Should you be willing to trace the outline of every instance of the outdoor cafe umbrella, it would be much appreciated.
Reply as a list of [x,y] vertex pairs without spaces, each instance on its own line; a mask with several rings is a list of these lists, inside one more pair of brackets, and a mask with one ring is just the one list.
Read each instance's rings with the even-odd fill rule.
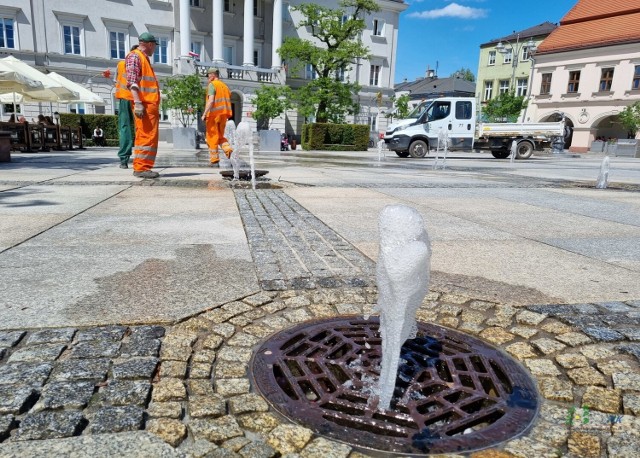
[[22,94],[26,98],[33,101],[41,101],[56,102],[62,100],[72,100],[78,97],[76,92],[65,87],[52,78],[24,62],[19,60],[12,56],[0,59],[0,74],[6,72],[11,72],[24,78],[39,82],[42,87],[23,88],[15,87],[17,88],[1,89],[2,93],[16,92]]
[[[1,69],[0,74],[0,99],[1,103],[13,103],[14,107],[14,114],[16,110],[15,107],[16,103],[21,103],[22,99],[22,93],[26,93],[33,91],[43,90],[44,88],[41,82],[33,79],[16,71],[9,69]],[[17,91],[21,94],[16,94]]]
[[100,97],[88,89],[77,83],[72,81],[61,75],[55,72],[52,72],[47,75],[68,89],[77,94],[75,98],[65,100],[65,99],[60,100],[57,102],[66,103],[85,103],[94,105],[105,106],[106,104],[103,98]]

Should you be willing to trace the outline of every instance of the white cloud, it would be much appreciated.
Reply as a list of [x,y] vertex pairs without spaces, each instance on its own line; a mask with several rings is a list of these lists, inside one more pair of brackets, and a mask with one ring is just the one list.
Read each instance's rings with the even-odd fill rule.
[[487,17],[487,10],[483,9],[464,6],[456,3],[452,3],[443,8],[411,13],[407,16],[410,17],[424,19],[432,19],[446,17],[453,17],[467,19],[475,19]]

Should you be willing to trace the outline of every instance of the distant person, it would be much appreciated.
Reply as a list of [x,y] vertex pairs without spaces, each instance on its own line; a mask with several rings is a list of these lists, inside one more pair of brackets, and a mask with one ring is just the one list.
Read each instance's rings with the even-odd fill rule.
[[17,122],[16,117],[16,115],[14,114],[12,114],[9,119],[8,122],[12,123],[16,123]]
[[218,147],[221,147],[227,158],[230,158],[233,150],[224,134],[227,121],[232,115],[231,96],[228,86],[220,80],[220,71],[216,68],[211,68],[207,71],[209,84],[207,88],[206,103],[202,120],[205,121],[206,129],[206,140],[209,150],[211,166],[218,166],[219,162]]
[[139,47],[128,54],[125,59],[127,87],[131,91],[133,106],[133,113],[135,117],[135,133],[133,161],[134,176],[144,178],[156,178],[160,175],[152,169],[154,165],[158,147],[159,133],[159,116],[160,94],[159,84],[149,58],[153,55],[157,44],[155,36],[148,32],[144,32],[139,37]]
[[39,113],[37,123],[41,125],[46,125],[47,123],[45,118],[44,115],[40,114]]
[[[117,154],[120,161],[120,168],[127,169],[130,158],[131,158],[135,135],[135,127],[132,109],[133,96],[127,86],[125,59],[117,63],[116,79],[115,86],[116,87],[115,96],[118,101],[118,119],[119,141],[119,149]],[[140,45],[136,44],[131,47],[130,52],[136,50]]]
[[105,146],[105,143],[104,132],[100,127],[96,127],[93,132],[92,140],[96,146]]
[[28,123],[28,121],[26,119],[23,115],[19,115],[18,118],[18,122],[23,123]]
[[55,124],[52,119],[51,116],[45,116],[45,122],[47,126],[54,126]]

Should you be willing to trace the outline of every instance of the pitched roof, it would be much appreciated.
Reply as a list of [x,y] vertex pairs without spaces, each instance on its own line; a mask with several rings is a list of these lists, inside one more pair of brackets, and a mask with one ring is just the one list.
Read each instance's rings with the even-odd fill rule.
[[459,93],[475,95],[475,83],[459,78],[447,77],[449,78],[424,78],[411,82],[405,82],[398,84],[394,88],[396,92],[403,91],[410,91],[410,98],[427,96],[431,94],[448,94]]
[[553,31],[558,26],[555,24],[547,21],[542,23],[517,32],[515,31],[511,34],[500,38],[492,39],[491,41],[481,44],[481,47],[488,46],[493,46],[499,42],[508,40],[511,41],[515,41],[519,37],[520,40],[547,35]]
[[566,14],[560,22],[560,26],[553,31],[538,47],[536,54],[542,54],[565,51],[640,42],[640,0],[579,0],[577,4]]

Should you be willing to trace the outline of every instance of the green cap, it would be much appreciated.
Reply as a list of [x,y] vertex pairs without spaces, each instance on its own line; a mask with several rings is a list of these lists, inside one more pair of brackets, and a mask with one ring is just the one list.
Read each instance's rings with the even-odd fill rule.
[[139,37],[139,42],[153,42],[157,44],[158,42],[154,35],[148,32],[143,32]]

